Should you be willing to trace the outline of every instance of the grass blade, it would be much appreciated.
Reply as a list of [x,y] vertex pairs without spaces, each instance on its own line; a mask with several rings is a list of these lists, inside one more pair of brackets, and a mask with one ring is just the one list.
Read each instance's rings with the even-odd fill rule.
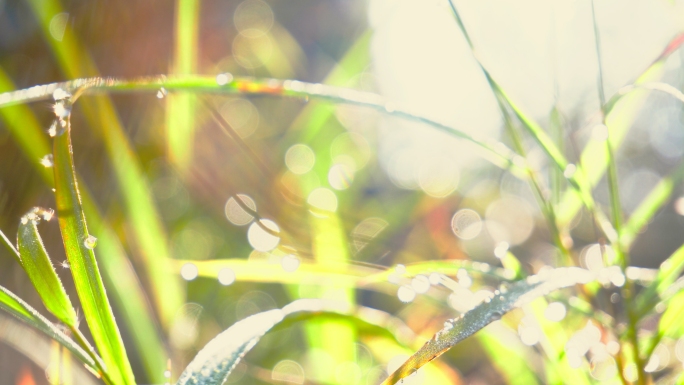
[[[77,325],[77,316],[73,306],[52,264],[38,232],[37,225],[41,219],[40,214],[45,210],[35,208],[21,218],[18,233],[18,245],[21,258],[21,264],[37,291],[47,309],[61,321],[71,327]],[[45,215],[52,216],[51,212]]]
[[20,265],[22,264],[20,255],[16,248],[16,246],[8,239],[4,233],[0,229],[0,241],[8,252]]
[[68,349],[82,362],[94,371],[98,371],[95,361],[75,342],[64,334],[63,332],[34,309],[14,294],[0,285],[0,307],[21,321],[39,330]]
[[632,244],[641,231],[655,215],[669,200],[676,186],[680,184],[684,178],[684,163],[682,163],[668,176],[660,180],[657,184],[642,201],[632,214],[624,225],[620,234],[620,239],[623,249],[627,250]]
[[[222,270],[229,269],[235,274],[236,281],[243,282],[251,282],[316,285],[327,285],[348,288],[369,286],[388,282],[389,276],[396,275],[395,268],[371,267],[349,263],[328,262],[324,264],[308,260],[302,260],[296,271],[283,274],[282,266],[264,261],[235,259],[199,260],[179,260],[175,261],[174,271],[178,271],[186,264],[193,264],[197,267],[199,276],[216,279]],[[499,281],[508,281],[516,277],[516,272],[495,267],[482,263],[463,260],[436,261],[427,261],[406,265],[406,271],[401,277],[406,278],[437,273],[455,277],[459,270],[465,270],[473,274],[487,276]],[[392,285],[393,291],[397,289]]]
[[162,87],[169,91],[180,91],[200,93],[268,95],[306,99],[320,99],[335,103],[352,104],[377,110],[388,115],[425,124],[438,130],[446,132],[473,144],[481,150],[480,155],[485,159],[502,168],[508,169],[520,178],[527,178],[527,168],[513,156],[513,152],[502,143],[481,140],[453,126],[427,118],[408,109],[403,109],[386,101],[381,95],[337,87],[289,80],[241,78],[235,79],[228,74],[220,74],[230,80],[221,80],[217,83],[217,78],[200,76],[156,77],[132,80],[108,78],[88,78],[37,86],[22,90],[0,94],[0,107],[16,105],[22,103],[49,99],[56,89],[77,90],[79,95],[106,91],[113,92],[139,92],[156,93]]
[[[103,219],[90,194],[85,186],[80,186],[81,195],[84,211],[94,232],[98,235],[98,255],[103,268],[102,272],[106,283],[112,289],[111,293],[116,304],[122,311],[122,319],[131,333],[133,341],[138,351],[150,382],[164,382],[163,373],[166,367],[166,359],[168,355],[163,345],[153,313],[146,299],[146,295],[130,262],[127,255],[114,232]],[[52,170],[38,163],[38,159],[51,152],[46,136],[32,111],[25,105],[0,108],[0,115],[10,133],[50,189],[54,186],[54,176]],[[0,68],[0,91],[4,92],[14,90],[14,85]],[[21,265],[18,253],[8,241],[2,243],[13,248],[9,251]]]
[[92,335],[112,379],[115,384],[134,384],[135,380],[104,288],[93,250],[92,238],[88,231],[85,217],[81,204],[81,200],[73,165],[70,119],[66,115],[64,132],[54,138],[54,164],[57,211],[62,238],[84,314]]
[[652,309],[657,303],[656,297],[664,293],[677,279],[684,270],[684,245],[682,245],[669,257],[662,263],[654,281],[642,292],[637,296],[636,301],[635,310],[638,315],[643,315]]
[[233,369],[239,362],[257,343],[261,337],[286,317],[295,314],[305,312],[328,312],[346,314],[353,310],[351,305],[343,302],[327,300],[304,299],[295,301],[281,309],[276,309],[256,314],[237,322],[209,342],[195,357],[182,373],[176,385],[220,385],[227,379]]
[[[196,99],[194,95],[182,93],[178,94],[169,94],[166,98],[166,137],[168,154],[171,162],[182,171],[186,171],[192,159],[192,153],[194,134],[195,109]],[[174,63],[171,73],[175,75],[189,75],[197,72],[197,45],[200,2],[196,0],[176,0],[175,48],[174,57]]]
[[591,272],[583,269],[571,267],[567,268],[557,268],[542,275],[532,276],[525,280],[516,282],[504,291],[494,294],[490,301],[482,304],[470,311],[463,314],[459,318],[446,321],[443,329],[438,332],[421,348],[384,381],[382,385],[392,385],[411,374],[416,370],[441,355],[459,342],[472,335],[490,323],[501,318],[507,312],[551,291],[581,283],[587,283],[594,279]]

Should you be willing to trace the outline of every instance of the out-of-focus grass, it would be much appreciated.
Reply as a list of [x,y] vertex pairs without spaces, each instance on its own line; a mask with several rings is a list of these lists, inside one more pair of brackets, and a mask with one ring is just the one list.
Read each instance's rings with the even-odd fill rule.
[[[152,290],[152,298],[163,326],[168,327],[175,313],[181,305],[183,296],[178,277],[168,274],[168,270],[163,268],[170,258],[166,235],[164,230],[151,193],[135,153],[125,134],[114,107],[107,96],[100,95],[82,101],[83,109],[88,123],[102,138],[111,164],[117,178],[119,187],[138,247],[136,255],[140,257],[145,266],[145,274],[149,281]],[[58,0],[36,0],[30,2],[31,8],[38,19],[46,41],[56,57],[62,71],[69,78],[99,75],[96,67],[71,30],[67,28],[61,42],[53,39],[50,30],[50,23],[54,15],[61,13],[63,8]]]
[[[196,108],[195,109],[196,100],[194,95],[185,93],[165,95],[166,91],[160,90],[159,96],[166,99],[166,124],[165,129],[168,155],[171,162],[182,172],[186,172],[192,160],[193,143],[195,127],[197,123]],[[197,62],[198,52],[197,45],[199,22],[200,0],[177,0],[175,9],[176,15],[175,32],[174,61],[170,73],[174,75],[189,75],[197,73]]]

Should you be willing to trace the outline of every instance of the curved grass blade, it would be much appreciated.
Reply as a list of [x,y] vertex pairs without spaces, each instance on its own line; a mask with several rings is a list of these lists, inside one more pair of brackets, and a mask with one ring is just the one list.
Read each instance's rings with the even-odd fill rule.
[[[86,120],[95,133],[101,136],[118,182],[117,186],[123,199],[134,239],[140,253],[135,254],[140,256],[151,288],[153,303],[158,311],[162,325],[169,325],[178,308],[182,305],[184,294],[181,289],[179,276],[168,274],[168,269],[158,267],[165,266],[170,258],[167,238],[151,192],[139,162],[122,126],[113,103],[106,95],[98,95],[81,103]],[[32,0],[28,2],[39,23],[46,41],[60,65],[61,71],[70,79],[86,76],[98,76],[98,68],[71,28],[67,27],[61,42],[53,39],[49,29],[53,16],[64,11],[60,0]]]
[[40,221],[40,214],[43,209],[35,208],[22,217],[18,231],[18,244],[21,260],[21,264],[29,277],[47,309],[62,322],[71,327],[77,325],[77,316],[73,306],[52,264],[38,232],[37,225]]
[[63,333],[59,328],[49,321],[29,305],[4,287],[0,286],[0,307],[21,321],[39,330],[68,349],[82,362],[95,372],[99,371],[95,362],[77,343]]
[[308,312],[326,312],[349,313],[352,308],[350,304],[338,301],[311,299],[304,299],[295,301],[281,309],[276,309],[256,314],[237,322],[209,342],[195,357],[182,373],[176,385],[218,385],[223,384],[242,357],[256,345],[260,338],[286,317],[295,313]]
[[438,332],[421,348],[384,381],[382,385],[392,385],[411,374],[424,365],[441,355],[459,342],[472,335],[492,322],[499,319],[507,312],[551,291],[581,283],[588,283],[594,279],[593,274],[587,270],[574,267],[559,268],[529,277],[525,280],[516,282],[504,291],[496,292],[490,300],[463,314],[459,318],[448,320],[444,323],[444,328]]
[[69,261],[76,288],[89,328],[113,382],[117,384],[135,384],[133,373],[103,285],[93,250],[94,244],[87,228],[86,220],[81,204],[80,194],[75,176],[70,131],[70,120],[68,116],[64,120],[64,132],[54,138],[54,147],[53,151],[57,210],[60,228],[67,257]]
[[474,137],[455,127],[422,116],[408,109],[402,109],[388,102],[382,96],[371,93],[320,84],[315,84],[292,80],[242,78],[234,79],[226,74],[221,74],[231,80],[217,83],[216,78],[203,76],[152,77],[133,80],[106,78],[88,78],[59,83],[48,84],[17,91],[0,94],[0,107],[49,99],[56,89],[76,90],[75,95],[105,91],[116,92],[143,92],[156,93],[161,87],[170,92],[177,91],[224,94],[245,94],[268,95],[300,98],[304,99],[315,98],[335,103],[343,103],[357,105],[374,109],[391,116],[419,122],[448,133],[474,144],[482,150],[482,156],[497,166],[511,170],[517,177],[526,178],[526,167],[517,161],[512,151],[501,142],[490,142]]

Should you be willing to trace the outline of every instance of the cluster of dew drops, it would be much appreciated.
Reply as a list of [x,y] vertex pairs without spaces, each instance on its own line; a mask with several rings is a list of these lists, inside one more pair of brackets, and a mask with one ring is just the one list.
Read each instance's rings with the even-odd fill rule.
[[[61,135],[65,133],[68,126],[68,120],[71,112],[72,104],[72,94],[61,88],[57,88],[53,93],[53,98],[55,102],[53,109],[56,118],[52,123],[47,132],[49,136],[53,138]],[[54,210],[50,209],[35,208],[22,218],[22,223],[26,224],[28,220],[39,220],[39,214],[44,220],[48,221],[54,216]],[[83,246],[91,251],[96,247],[97,239],[95,236],[89,234],[83,240]],[[38,161],[41,165],[47,168],[52,168],[54,165],[53,154],[47,154]],[[62,267],[66,268],[70,267],[67,261],[61,263]],[[52,192],[56,191],[53,187]]]

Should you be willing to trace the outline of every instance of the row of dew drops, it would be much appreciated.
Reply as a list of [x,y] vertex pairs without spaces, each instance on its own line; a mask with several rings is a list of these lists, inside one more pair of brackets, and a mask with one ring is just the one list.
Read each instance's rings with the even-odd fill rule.
[[[53,98],[55,102],[53,109],[56,118],[47,131],[48,135],[53,138],[61,135],[65,133],[69,124],[68,120],[70,116],[72,104],[71,98],[72,96],[69,92],[61,88],[56,88],[53,93]],[[24,225],[30,220],[35,222],[40,220],[39,215],[47,222],[54,216],[54,210],[50,209],[35,208],[20,219]],[[87,249],[92,250],[97,246],[97,238],[89,234],[83,240],[83,244]],[[47,154],[38,161],[41,165],[47,168],[52,168],[54,165],[53,154]],[[66,268],[70,266],[65,260],[61,265]],[[56,191],[53,187],[52,192]]]

